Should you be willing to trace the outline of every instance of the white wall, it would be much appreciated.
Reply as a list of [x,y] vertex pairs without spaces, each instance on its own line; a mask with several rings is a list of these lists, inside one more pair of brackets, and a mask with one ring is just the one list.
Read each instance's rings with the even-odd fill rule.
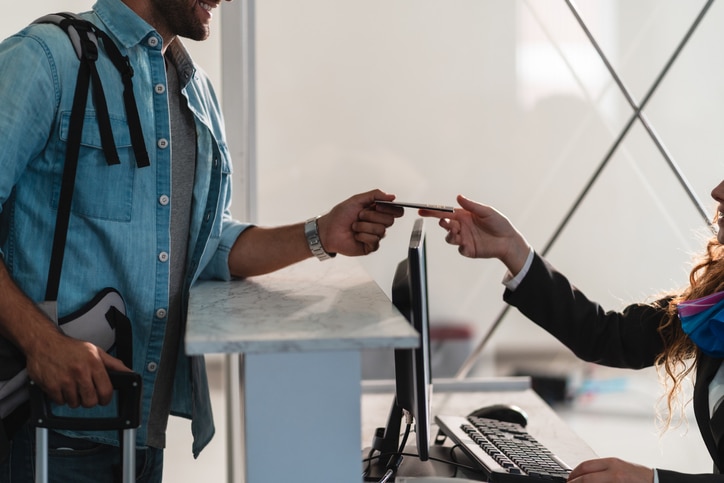
[[[535,247],[542,249],[632,113],[563,1],[458,0],[445,2],[429,0],[368,1],[309,0],[302,2],[266,0],[257,2],[259,167],[260,221],[281,222],[302,219],[357,191],[379,186],[405,200],[452,204],[458,192],[498,207],[523,229]],[[691,251],[702,246],[695,233],[705,226],[643,129],[635,125],[548,256],[593,298],[612,308],[685,283]],[[722,5],[716,4],[645,111],[709,210],[714,206],[707,194],[721,176],[722,62],[714,53],[721,40]],[[650,0],[637,2],[592,0],[575,2],[636,99],[641,99],[704,2]],[[443,242],[443,233],[430,223],[430,308],[435,321],[470,321],[484,332],[502,309],[500,280],[504,271],[498,262],[465,260]],[[413,213],[392,229],[381,250],[363,261],[384,289],[388,289],[395,263],[403,257]],[[555,342],[511,311],[494,339],[500,346],[555,346]]]
[[[264,224],[294,222],[323,211],[353,193],[378,187],[411,201],[452,204],[458,192],[500,208],[525,232],[533,246],[542,249],[628,120],[632,112],[562,0],[397,0],[309,0],[301,1],[265,0],[257,2],[258,218]],[[591,296],[612,308],[685,283],[690,252],[699,248],[703,222],[640,124],[634,125],[548,256]],[[708,191],[719,181],[722,164],[722,61],[715,48],[722,43],[721,25],[724,7],[716,3],[645,110],[647,117],[707,208],[714,213]],[[656,0],[626,1],[580,0],[576,5],[637,100],[641,99],[702,5],[702,1]],[[502,309],[500,280],[504,271],[498,262],[463,259],[443,241],[443,233],[429,221],[430,307],[434,321],[473,323],[483,333]],[[381,250],[362,262],[387,292],[396,263],[403,257],[414,215],[410,213],[391,230]],[[511,311],[493,341],[499,346],[556,347],[555,342]],[[58,1],[36,0],[19,5],[0,19],[0,36],[5,37],[40,15],[59,10]],[[209,42],[190,45],[197,59],[215,80],[220,78],[218,28]],[[62,10],[88,9],[91,1],[65,0]]]

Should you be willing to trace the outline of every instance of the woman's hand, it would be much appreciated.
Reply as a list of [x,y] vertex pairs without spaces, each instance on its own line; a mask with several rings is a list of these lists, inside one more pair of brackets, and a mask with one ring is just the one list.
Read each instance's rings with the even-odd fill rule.
[[568,481],[572,483],[653,483],[654,479],[654,470],[643,466],[631,463],[615,458],[603,458],[599,459],[589,460],[578,465],[570,474]]
[[436,217],[440,219],[439,225],[448,232],[445,239],[449,244],[458,246],[459,253],[470,258],[499,258],[513,274],[517,273],[523,266],[530,250],[530,246],[522,235],[503,214],[490,206],[475,202],[461,195],[457,199],[461,208],[451,213],[429,210],[420,210],[420,216]]

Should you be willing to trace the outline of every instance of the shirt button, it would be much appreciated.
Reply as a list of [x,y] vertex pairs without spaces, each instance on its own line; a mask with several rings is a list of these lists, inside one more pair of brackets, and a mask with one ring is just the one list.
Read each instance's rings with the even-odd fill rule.
[[158,366],[158,364],[157,363],[152,361],[153,362],[149,362],[146,367],[149,372],[154,372],[157,370]]
[[165,149],[168,147],[169,143],[167,139],[163,138],[162,138],[157,141],[157,146],[161,149]]
[[158,38],[154,37],[156,36],[152,36],[148,38],[148,44],[150,47],[154,47],[154,48],[158,46],[159,42]]
[[154,89],[157,94],[162,94],[165,92],[166,88],[164,84],[163,84],[160,83],[155,85]]
[[156,316],[158,319],[162,319],[166,317],[167,313],[166,309],[162,308],[160,308],[156,310]]
[[169,204],[170,200],[169,196],[165,195],[161,195],[159,198],[159,203],[163,206],[165,206]]
[[167,262],[169,258],[169,254],[168,253],[164,251],[165,252],[160,252],[158,256],[159,261],[163,262]]

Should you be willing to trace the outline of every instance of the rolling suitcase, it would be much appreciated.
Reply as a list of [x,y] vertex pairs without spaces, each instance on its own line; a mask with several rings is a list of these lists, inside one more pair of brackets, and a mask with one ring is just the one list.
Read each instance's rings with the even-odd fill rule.
[[[48,455],[48,429],[61,430],[96,431],[115,430],[119,431],[119,439],[122,456],[122,483],[131,483],[135,481],[135,450],[136,430],[140,426],[141,412],[142,381],[140,374],[133,372],[108,371],[109,376],[114,389],[114,400],[117,411],[114,417],[81,418],[56,416],[52,411],[51,402],[42,390],[31,380],[29,386],[30,424],[36,428],[36,454],[35,483],[44,483],[48,481],[49,468]],[[103,298],[91,302],[91,309],[85,310],[73,320],[74,325],[96,326],[106,324],[112,328],[115,339],[116,356],[128,367],[133,367],[132,338],[132,329],[130,320],[125,316],[125,307],[120,296],[111,305]]]
[[35,483],[44,483],[48,481],[48,429],[93,431],[108,430],[118,430],[121,434],[120,440],[121,444],[122,458],[123,483],[131,483],[135,481],[135,448],[136,430],[140,424],[141,382],[140,374],[133,372],[122,372],[110,371],[109,374],[115,390],[118,411],[116,417],[102,418],[75,418],[54,416],[51,410],[50,403],[45,395],[38,386],[31,382],[30,387],[31,424],[36,427],[36,470]]

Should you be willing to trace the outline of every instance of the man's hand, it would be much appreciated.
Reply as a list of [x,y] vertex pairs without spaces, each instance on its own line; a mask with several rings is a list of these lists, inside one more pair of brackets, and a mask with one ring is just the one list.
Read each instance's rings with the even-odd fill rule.
[[19,289],[9,274],[3,261],[0,256],[0,334],[18,347],[25,356],[28,375],[57,404],[67,404],[72,407],[90,407],[100,404],[107,404],[111,401],[113,390],[106,370],[130,371],[121,361],[112,357],[91,343],[80,341],[64,335],[47,315]]
[[107,370],[130,371],[122,362],[91,343],[71,338],[58,331],[54,334],[46,337],[32,348],[26,355],[28,375],[48,396],[56,404],[66,404],[73,408],[81,406],[88,408],[99,404],[106,405],[112,400],[113,388],[108,375]]
[[324,249],[330,253],[338,253],[348,256],[356,256],[365,255],[377,250],[389,227],[393,225],[395,219],[403,215],[403,208],[375,205],[376,200],[392,201],[396,197],[378,190],[373,190],[368,192],[355,195],[333,207],[331,211],[318,220],[319,233]]

